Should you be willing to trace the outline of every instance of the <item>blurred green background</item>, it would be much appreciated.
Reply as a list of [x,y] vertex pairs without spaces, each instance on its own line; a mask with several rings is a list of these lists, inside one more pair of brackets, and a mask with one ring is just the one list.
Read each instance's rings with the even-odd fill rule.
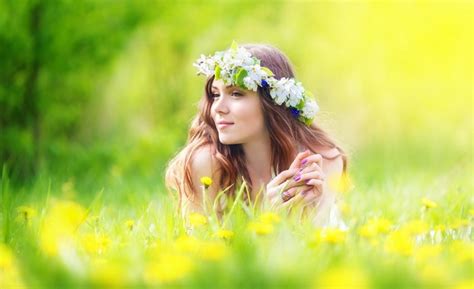
[[473,4],[469,1],[334,1],[138,1],[0,0],[0,162],[8,164],[13,184],[21,187],[47,178],[51,181],[72,179],[85,188],[108,186],[115,182],[145,184],[154,190],[162,187],[165,163],[184,145],[190,121],[197,111],[196,105],[203,92],[204,79],[196,76],[192,63],[201,53],[208,54],[228,48],[234,39],[239,43],[260,42],[274,45],[286,53],[294,64],[297,76],[316,96],[321,108],[317,121],[335,137],[349,154],[351,172],[357,181],[366,185],[380,184],[393,177],[408,179],[428,173],[447,173],[459,169],[472,171],[473,109],[472,99],[473,87]]

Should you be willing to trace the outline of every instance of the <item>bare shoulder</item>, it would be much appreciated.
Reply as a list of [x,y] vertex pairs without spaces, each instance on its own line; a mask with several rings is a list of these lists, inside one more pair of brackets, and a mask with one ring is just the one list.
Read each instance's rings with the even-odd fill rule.
[[340,156],[341,154],[341,152],[336,148],[320,148],[319,150],[318,148],[318,153],[319,153],[326,159],[334,159]]
[[323,171],[327,176],[331,175],[335,175],[339,176],[342,175],[344,166],[342,154],[337,148],[325,148],[327,149],[323,149],[319,150],[319,152],[323,157]]
[[208,176],[212,175],[213,168],[217,163],[212,153],[212,149],[210,145],[206,145],[198,148],[194,153],[191,160],[191,170],[195,173],[199,173]]
[[219,166],[217,161],[213,154],[212,149],[210,145],[206,145],[198,148],[194,153],[191,160],[190,164],[191,168],[191,173],[194,189],[196,191],[200,191],[200,179],[203,177],[209,177],[213,180],[213,184],[210,189],[210,191],[216,190],[217,181],[219,178]]

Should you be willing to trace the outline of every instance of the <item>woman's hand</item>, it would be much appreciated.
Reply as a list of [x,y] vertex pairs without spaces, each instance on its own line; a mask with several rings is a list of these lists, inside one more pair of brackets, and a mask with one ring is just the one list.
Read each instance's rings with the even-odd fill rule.
[[303,195],[296,201],[294,201],[292,206],[299,205],[307,206],[310,205],[314,205],[323,193],[324,183],[326,179],[326,176],[323,171],[322,166],[322,156],[319,154],[311,154],[302,160],[303,170],[296,177],[299,183],[303,183],[310,188],[308,188],[300,194]]
[[272,210],[279,210],[285,208],[290,208],[297,205],[308,205],[314,203],[322,193],[325,176],[322,171],[322,157],[318,154],[312,154],[308,150],[298,154],[288,170],[286,170],[277,175],[272,181],[268,183],[266,192],[267,202]]

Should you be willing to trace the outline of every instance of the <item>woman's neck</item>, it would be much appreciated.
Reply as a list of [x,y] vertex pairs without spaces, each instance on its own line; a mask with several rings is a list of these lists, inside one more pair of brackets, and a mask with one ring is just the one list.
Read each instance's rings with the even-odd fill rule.
[[269,136],[266,136],[248,143],[242,144],[245,155],[246,162],[248,171],[252,179],[252,182],[258,182],[254,184],[256,185],[259,183],[268,183],[271,178],[271,144]]

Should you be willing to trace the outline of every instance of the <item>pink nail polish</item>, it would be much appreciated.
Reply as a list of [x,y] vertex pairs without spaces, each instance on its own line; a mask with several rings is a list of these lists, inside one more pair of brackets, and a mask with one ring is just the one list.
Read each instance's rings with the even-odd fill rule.
[[298,175],[294,177],[295,182],[296,181],[299,181],[301,179],[301,175],[298,174]]
[[305,165],[307,163],[307,159],[305,159],[300,163],[303,165]]

